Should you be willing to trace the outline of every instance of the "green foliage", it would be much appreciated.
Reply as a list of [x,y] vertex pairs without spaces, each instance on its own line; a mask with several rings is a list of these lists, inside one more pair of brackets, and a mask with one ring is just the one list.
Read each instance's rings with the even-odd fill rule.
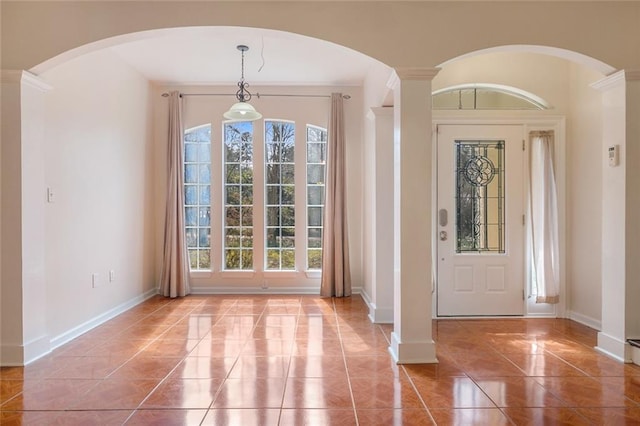
[[225,269],[230,270],[253,270],[253,250],[249,249],[229,249],[225,251]]
[[307,259],[308,269],[321,269],[322,265],[322,252],[321,248],[316,250],[308,250],[308,257]]
[[190,270],[207,269],[211,269],[210,251],[207,247],[207,249],[192,249],[188,250],[190,265]]

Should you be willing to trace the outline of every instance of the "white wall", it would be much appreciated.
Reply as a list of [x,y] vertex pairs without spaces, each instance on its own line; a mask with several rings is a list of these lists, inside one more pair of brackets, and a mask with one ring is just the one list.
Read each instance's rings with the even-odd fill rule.
[[[351,95],[351,99],[344,101],[347,145],[347,187],[350,255],[352,286],[358,292],[363,285],[362,246],[363,231],[362,206],[362,91],[361,87],[283,87],[271,86],[265,87],[251,86],[251,93],[274,94],[314,94],[329,95],[333,92],[340,92]],[[231,292],[298,292],[319,293],[319,276],[308,278],[304,270],[293,273],[267,272],[257,270],[253,273],[233,271],[221,271],[222,255],[213,245],[212,262],[213,271],[192,273],[192,291],[200,293]],[[185,129],[208,123],[212,123],[212,178],[213,182],[212,207],[212,245],[221,239],[221,229],[215,226],[222,223],[222,199],[220,190],[222,173],[221,125],[224,113],[235,100],[232,96],[184,96],[183,101],[183,113]],[[160,94],[176,89],[183,93],[235,93],[236,87],[202,86],[189,86],[177,87],[159,86],[154,89],[155,119],[155,138],[154,151],[156,194],[155,210],[159,212],[155,226],[156,240],[155,253],[157,266],[161,263],[166,172],[167,99]],[[327,127],[330,108],[330,98],[296,97],[254,97],[251,102],[265,119],[283,119],[296,121],[300,133],[300,127],[309,124]],[[254,127],[254,146],[263,140],[261,120]],[[263,188],[254,185],[254,200],[263,199]],[[261,217],[254,217],[255,236],[259,232]],[[266,279],[269,289],[260,289]],[[156,282],[159,278],[159,268],[156,268]],[[256,158],[262,153],[256,149]]]
[[[154,287],[153,274],[153,224],[155,212],[152,208],[152,168],[150,83],[109,51],[99,51],[75,59],[44,73],[41,77],[53,87],[46,100],[45,184],[55,193],[55,202],[46,205],[46,267],[49,335],[55,340],[99,316],[123,304],[139,298]],[[99,287],[92,288],[92,273],[98,273]],[[108,281],[109,270],[115,271],[115,281]]]

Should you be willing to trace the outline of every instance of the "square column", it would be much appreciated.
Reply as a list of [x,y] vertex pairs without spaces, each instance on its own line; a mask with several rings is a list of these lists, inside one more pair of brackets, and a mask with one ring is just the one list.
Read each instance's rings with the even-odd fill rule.
[[[622,361],[632,362],[632,351],[627,339],[640,339],[640,310],[637,305],[640,300],[640,265],[638,261],[640,255],[640,194],[637,189],[640,177],[640,133],[640,72],[619,71],[591,85],[602,92],[603,110],[602,160],[603,174],[602,213],[602,324],[598,337],[596,349]],[[613,166],[608,162],[608,150],[613,147],[618,150],[619,162]]]
[[394,91],[394,286],[394,330],[391,336],[390,353],[397,363],[437,363],[435,344],[432,337],[432,307],[433,275],[432,249],[435,182],[433,171],[433,160],[431,94],[431,82],[439,70],[430,68],[398,68],[389,85]]
[[374,122],[374,140],[370,157],[373,170],[370,176],[371,186],[368,190],[371,198],[371,227],[370,231],[372,235],[371,254],[371,272],[372,292],[369,307],[369,317],[373,323],[392,323],[394,319],[394,248],[392,243],[394,232],[393,226],[394,208],[394,174],[393,167],[389,164],[394,152],[394,107],[373,107],[367,117]]
[[50,351],[50,341],[47,330],[46,301],[47,292],[45,278],[45,206],[46,194],[44,170],[45,166],[44,152],[45,94],[51,87],[26,71],[2,71],[2,102],[1,183],[2,205],[0,221],[1,233],[0,366],[25,365]]

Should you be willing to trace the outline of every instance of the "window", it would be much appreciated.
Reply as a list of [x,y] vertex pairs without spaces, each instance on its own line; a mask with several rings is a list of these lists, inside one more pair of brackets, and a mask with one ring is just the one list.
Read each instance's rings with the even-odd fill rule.
[[326,173],[326,152],[327,130],[314,126],[307,126],[306,160],[307,168],[306,180],[307,200],[307,269],[312,270],[319,270],[322,266],[322,236],[324,197],[324,185]]
[[550,108],[549,104],[542,99],[533,94],[514,87],[495,84],[465,84],[434,91],[432,98],[432,104],[434,109],[447,110],[455,109],[456,110],[542,110]]
[[224,232],[224,268],[228,270],[253,270],[253,122],[231,122],[224,125],[224,194],[225,199]]
[[186,130],[184,140],[184,184],[185,206],[185,231],[191,270],[207,270],[211,268],[210,253],[211,215],[211,124]]
[[[322,267],[322,239],[327,146],[327,130],[319,126],[278,119],[267,119],[262,122],[238,121],[220,122],[219,131],[209,123],[188,129],[184,136],[184,159],[185,229],[191,271],[230,273],[223,276],[241,279],[246,283],[255,278],[255,284],[266,285],[260,272],[269,271],[271,277],[287,279],[296,271],[319,271]],[[221,138],[211,138],[212,129],[220,134]],[[304,278],[315,278],[315,272]]]
[[265,125],[265,169],[266,219],[266,270],[295,270],[295,163],[294,159],[295,143],[295,124],[290,122],[266,120]]

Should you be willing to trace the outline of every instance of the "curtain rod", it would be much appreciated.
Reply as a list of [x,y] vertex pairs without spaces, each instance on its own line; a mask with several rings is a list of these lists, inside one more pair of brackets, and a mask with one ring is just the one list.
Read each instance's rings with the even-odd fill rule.
[[[301,97],[330,98],[330,95],[301,94],[264,94],[256,93],[255,95],[258,99],[262,97]],[[181,93],[180,95],[181,97],[188,96],[236,96],[235,94],[227,93]],[[341,96],[344,99],[350,99],[351,95],[345,94]],[[168,97],[169,93],[165,92],[161,94],[164,97]]]

